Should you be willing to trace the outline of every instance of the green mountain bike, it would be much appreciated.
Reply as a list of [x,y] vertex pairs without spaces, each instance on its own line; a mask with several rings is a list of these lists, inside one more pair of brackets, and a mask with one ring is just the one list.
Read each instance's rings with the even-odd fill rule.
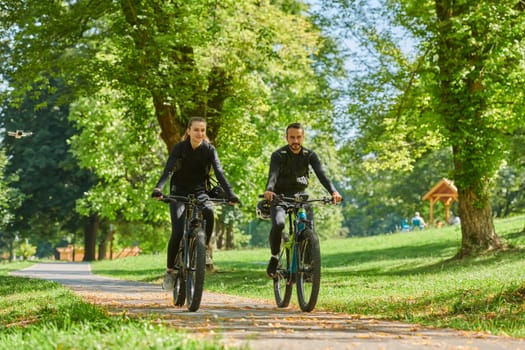
[[273,287],[275,299],[277,306],[283,308],[288,306],[291,298],[293,285],[296,284],[296,289],[299,306],[302,311],[309,312],[314,309],[319,295],[321,276],[321,258],[319,241],[314,229],[313,214],[308,218],[306,214],[313,202],[320,202],[326,204],[332,203],[332,198],[327,197],[319,199],[308,199],[308,195],[302,194],[295,197],[279,196],[272,201],[271,205],[284,207],[288,217],[288,234],[283,236],[276,276],[273,281]]

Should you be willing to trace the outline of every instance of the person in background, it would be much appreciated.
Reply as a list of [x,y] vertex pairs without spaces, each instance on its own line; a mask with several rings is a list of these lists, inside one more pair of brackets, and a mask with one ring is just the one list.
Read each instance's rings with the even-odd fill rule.
[[453,212],[452,211],[450,216],[449,223],[451,225],[459,225],[461,222],[460,217],[458,216]]
[[412,226],[408,224],[407,219],[403,218],[401,224],[401,231],[404,232],[410,232],[412,228]]
[[422,217],[421,217],[419,212],[415,212],[415,214],[411,221],[413,227],[421,230],[425,228],[426,226],[426,224]]
[[[162,199],[162,189],[170,178],[170,194],[182,196],[193,194],[200,199],[209,198],[206,192],[206,184],[211,168],[213,169],[215,176],[225,192],[230,203],[239,203],[239,199],[234,193],[225,176],[220,162],[215,147],[209,143],[206,134],[206,122],[204,118],[196,117],[190,119],[183,141],[176,144],[171,151],[163,172],[151,196],[156,199]],[[181,202],[170,203],[170,210],[172,229],[167,252],[167,266],[162,286],[166,290],[173,290],[175,281],[173,272],[175,260],[183,233],[185,204]],[[213,204],[209,201],[203,210],[203,215],[206,222],[206,246],[209,245],[214,225],[214,217]],[[213,264],[208,250],[206,265]]]
[[[271,157],[267,182],[264,194],[264,198],[268,201],[272,201],[277,194],[292,197],[305,191],[308,186],[309,168],[311,167],[325,189],[329,192],[332,197],[334,205],[342,201],[342,197],[329,180],[325,174],[317,154],[311,150],[303,147],[304,135],[304,129],[300,123],[292,123],[286,127],[286,139],[288,144],[278,149],[272,153]],[[282,232],[284,228],[286,215],[285,210],[279,206],[272,205],[270,211],[270,216],[272,224],[271,230],[269,236],[271,255],[267,268],[267,275],[271,278],[275,278],[279,255]]]

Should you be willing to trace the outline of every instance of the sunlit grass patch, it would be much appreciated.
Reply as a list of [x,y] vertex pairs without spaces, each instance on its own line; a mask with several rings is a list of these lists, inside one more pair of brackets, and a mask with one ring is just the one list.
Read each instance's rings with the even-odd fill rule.
[[106,349],[110,350],[131,349],[189,349],[225,349],[216,341],[204,341],[179,331],[171,326],[160,324],[149,315],[133,317],[112,316],[104,309],[84,302],[73,292],[54,282],[18,277],[8,276],[7,272],[28,266],[28,264],[0,264],[0,349],[41,349],[45,350],[68,349]]
[[187,335],[161,325],[134,322],[122,323],[112,322],[102,329],[87,322],[64,328],[53,325],[46,325],[24,329],[23,331],[0,334],[0,349],[40,349],[44,350],[69,349],[151,349],[164,350],[168,349],[179,350],[189,350],[198,349],[207,350],[224,349],[224,347],[215,343],[196,338],[192,338]]

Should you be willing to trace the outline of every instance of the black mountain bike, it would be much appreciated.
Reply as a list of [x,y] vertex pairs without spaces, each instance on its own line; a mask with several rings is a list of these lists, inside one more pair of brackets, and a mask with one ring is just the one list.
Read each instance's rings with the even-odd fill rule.
[[174,202],[182,202],[185,206],[185,216],[183,236],[175,260],[174,272],[175,274],[175,284],[173,292],[173,303],[177,306],[182,306],[186,303],[188,310],[193,312],[198,310],[201,302],[204,284],[206,264],[206,241],[205,228],[206,222],[203,218],[202,209],[207,201],[211,201],[215,204],[229,204],[227,199],[208,198],[201,200],[191,194],[187,196],[170,195],[162,196],[162,200],[167,203]]
[[284,208],[288,216],[288,235],[283,235],[276,276],[273,281],[273,287],[276,304],[281,308],[287,307],[291,299],[293,284],[296,284],[296,291],[300,309],[305,312],[311,312],[316,305],[320,288],[321,272],[321,258],[319,241],[314,229],[314,218],[307,218],[306,212],[311,203],[320,202],[327,204],[332,203],[332,198],[327,197],[319,199],[308,199],[308,195],[302,194],[295,197],[278,196],[271,202],[271,206],[280,206]]

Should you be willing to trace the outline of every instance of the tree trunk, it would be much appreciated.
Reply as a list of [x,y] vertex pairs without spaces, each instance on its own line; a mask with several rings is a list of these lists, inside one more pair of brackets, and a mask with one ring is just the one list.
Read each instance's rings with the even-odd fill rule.
[[[438,29],[439,104],[438,111],[442,118],[446,131],[445,136],[451,144],[454,161],[453,179],[458,189],[459,212],[461,221],[462,239],[461,247],[456,257],[474,256],[487,251],[500,249],[504,246],[495,232],[492,209],[490,205],[490,181],[501,161],[501,154],[497,137],[498,133],[494,132],[495,127],[485,118],[490,108],[491,99],[486,90],[487,84],[485,74],[487,63],[493,60],[487,55],[488,51],[481,45],[487,37],[487,32],[481,27],[473,26],[469,19],[476,5],[472,2],[457,2],[445,0],[435,0]],[[469,33],[458,30],[460,22],[472,29]],[[465,74],[465,67],[469,67],[469,72]]]
[[103,239],[99,245],[98,250],[98,260],[102,260],[106,259],[108,247],[108,243],[109,245],[113,239],[114,230],[108,229],[106,234],[105,234]]
[[480,200],[474,195],[472,191],[468,190],[458,190],[459,211],[461,220],[462,241],[460,249],[456,257],[461,258],[468,256],[474,256],[484,252],[503,248],[503,244],[496,234],[493,222],[492,212],[488,197],[484,200]]
[[99,223],[99,219],[97,214],[92,214],[87,218],[84,230],[84,256],[83,261],[96,261],[96,240]]
[[15,258],[14,249],[14,239],[10,239],[8,243],[9,255],[9,261],[13,262]]
[[226,249],[229,250],[235,249],[234,248],[234,241],[233,222],[232,224],[231,222],[226,225]]
[[225,238],[224,240],[225,232],[225,228],[224,221],[219,218],[218,218],[215,223],[216,244],[217,248],[217,249],[221,249],[224,247],[225,243]]
[[160,135],[167,147],[168,153],[170,152],[175,144],[181,141],[182,135],[184,134],[186,126],[184,122],[181,122],[177,116],[175,108],[166,103],[165,98],[162,96],[158,95],[153,97],[155,109],[158,122],[161,128],[161,133]]

